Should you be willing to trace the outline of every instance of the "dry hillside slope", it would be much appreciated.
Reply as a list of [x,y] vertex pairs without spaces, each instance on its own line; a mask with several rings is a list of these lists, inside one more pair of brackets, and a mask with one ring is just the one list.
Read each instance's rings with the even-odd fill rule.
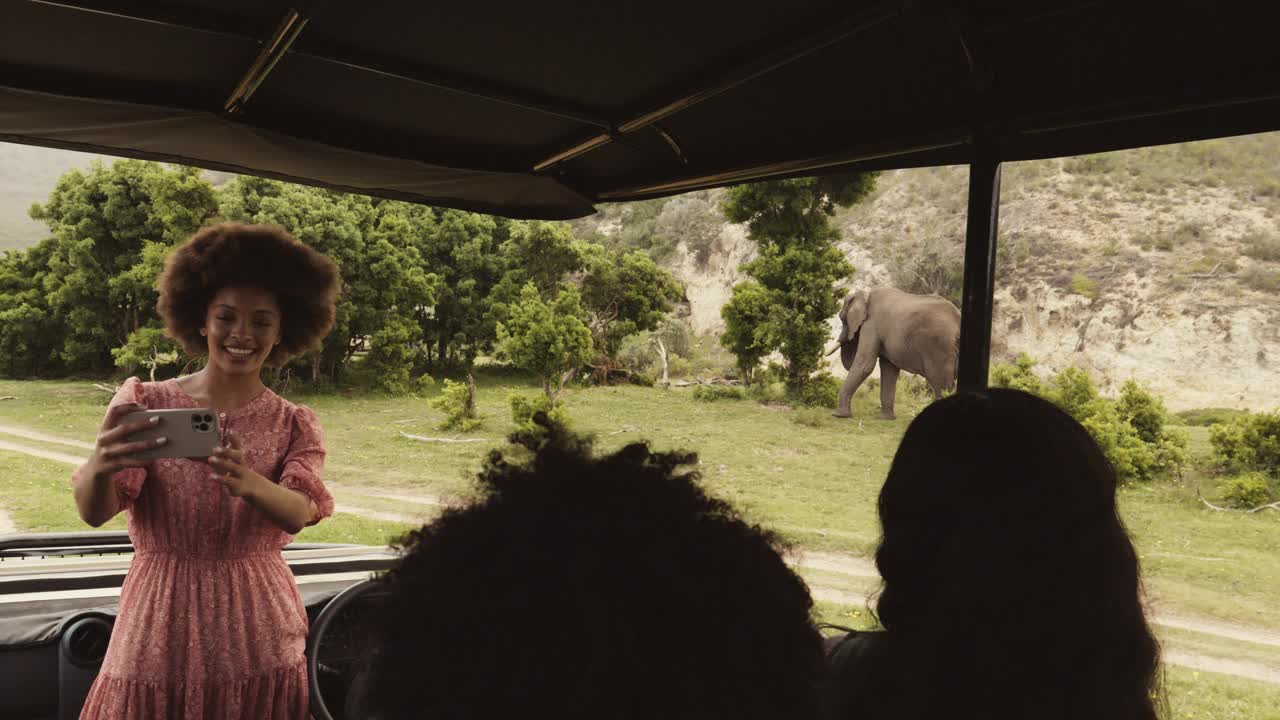
[[[1046,374],[1073,364],[1092,371],[1106,392],[1132,377],[1160,392],[1173,409],[1212,406],[1270,409],[1280,406],[1280,166],[1280,132],[1074,158],[1012,164],[1004,168],[999,246],[1000,268],[994,329],[995,361],[1008,360],[1024,351],[1040,361]],[[835,218],[844,236],[840,246],[858,270],[848,283],[853,288],[891,285],[914,291],[935,291],[958,300],[965,212],[966,174],[962,167],[894,171],[883,174],[873,195]],[[720,331],[719,309],[754,249],[740,227],[724,225],[716,248],[702,265],[681,245],[666,262],[686,284],[692,325],[699,333]],[[586,224],[609,236],[628,232],[632,214],[608,207]],[[661,218],[662,207],[649,212]]]

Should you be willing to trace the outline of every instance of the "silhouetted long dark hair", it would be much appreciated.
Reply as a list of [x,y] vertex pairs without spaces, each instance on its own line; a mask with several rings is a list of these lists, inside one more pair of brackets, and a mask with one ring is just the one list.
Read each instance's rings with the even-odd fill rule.
[[1137,556],[1116,509],[1116,473],[1081,424],[1046,401],[1019,391],[992,389],[984,393],[953,396],[929,406],[909,425],[878,501],[883,536],[875,558],[884,582],[876,613],[886,630],[884,659],[873,668],[872,697],[858,699],[860,718],[931,719],[968,717],[1092,720],[1154,720],[1163,702],[1159,684],[1159,648],[1145,620]]

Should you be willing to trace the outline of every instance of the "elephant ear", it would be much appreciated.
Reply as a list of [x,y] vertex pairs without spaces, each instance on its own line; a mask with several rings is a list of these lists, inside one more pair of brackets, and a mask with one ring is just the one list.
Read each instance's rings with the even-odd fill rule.
[[861,328],[867,317],[867,293],[860,291],[850,295],[846,300],[841,312],[842,329],[840,337],[841,361],[846,370],[850,369],[856,352]]

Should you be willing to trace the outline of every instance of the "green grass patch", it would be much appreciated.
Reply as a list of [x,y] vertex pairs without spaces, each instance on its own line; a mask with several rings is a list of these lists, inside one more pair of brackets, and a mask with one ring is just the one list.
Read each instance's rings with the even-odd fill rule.
[[[601,451],[644,440],[661,450],[690,449],[698,451],[703,482],[711,492],[734,503],[748,520],[774,528],[799,547],[867,556],[879,538],[875,509],[879,489],[904,429],[927,401],[900,389],[896,421],[878,420],[878,394],[864,390],[854,398],[852,420],[832,420],[823,409],[802,410],[745,401],[708,403],[695,401],[692,388],[650,388],[621,386],[569,390],[564,399],[574,428],[597,435]],[[1232,514],[1210,512],[1194,497],[1194,482],[1203,482],[1207,498],[1217,497],[1216,479],[1193,472],[1185,483],[1141,484],[1124,489],[1119,497],[1120,510],[1141,554],[1148,589],[1163,609],[1268,627],[1280,625],[1280,513]],[[479,410],[491,418],[475,443],[416,442],[401,435],[450,436],[433,429],[443,415],[428,406],[429,397],[392,397],[363,394],[303,394],[291,398],[314,407],[325,426],[329,451],[326,479],[332,482],[339,503],[381,513],[430,517],[434,509],[372,496],[378,492],[418,492],[452,500],[465,499],[474,492],[473,478],[488,451],[503,444],[513,426],[505,400],[511,392],[533,392],[532,382],[508,374],[477,373]],[[4,423],[24,425],[64,437],[93,438],[106,396],[87,382],[0,382],[0,395],[16,395],[20,400],[6,401]],[[82,529],[65,483],[70,467],[7,453],[2,482],[26,494],[2,501],[24,528]],[[338,515],[303,533],[305,538],[379,543],[412,525]],[[1208,453],[1207,427],[1187,427],[1192,457]],[[48,449],[80,453],[64,446],[43,445]]]
[[1280,686],[1218,674],[1198,671],[1176,666],[1166,668],[1165,687],[1171,713],[1171,720],[1280,720]]
[[[0,503],[20,532],[42,532],[87,530],[92,529],[80,519],[72,493],[70,479],[73,468],[69,465],[0,449]],[[101,527],[102,530],[125,530],[125,519],[122,513]]]

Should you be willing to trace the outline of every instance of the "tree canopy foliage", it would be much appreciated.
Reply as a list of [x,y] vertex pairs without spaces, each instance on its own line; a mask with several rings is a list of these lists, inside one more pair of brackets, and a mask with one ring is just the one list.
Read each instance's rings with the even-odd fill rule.
[[820,365],[824,343],[829,334],[828,321],[837,311],[835,284],[854,270],[835,245],[840,231],[829,222],[838,207],[849,207],[874,189],[875,174],[846,173],[826,176],[761,182],[731,188],[721,208],[727,220],[744,223],[759,249],[759,256],[744,268],[757,286],[737,293],[721,311],[727,325],[734,324],[724,336],[725,346],[739,356],[739,366],[747,373],[764,356],[776,350],[785,360],[788,384],[797,391]]
[[282,371],[311,382],[336,383],[357,369],[388,391],[401,392],[417,386],[428,371],[469,369],[478,356],[495,351],[501,325],[511,360],[540,375],[551,365],[535,351],[537,331],[546,324],[563,333],[558,369],[613,355],[627,335],[656,327],[681,292],[673,277],[643,253],[610,249],[579,240],[564,223],[526,222],[358,196],[252,177],[238,177],[216,189],[195,169],[125,159],[67,173],[31,216],[48,224],[49,237],[28,250],[0,255],[0,376],[104,375],[119,367],[132,374],[137,368],[179,370],[187,363],[164,333],[156,309],[155,283],[168,252],[205,224],[222,220],[282,225],[301,241],[330,256],[340,267],[342,286],[334,328],[319,350],[297,359]]

